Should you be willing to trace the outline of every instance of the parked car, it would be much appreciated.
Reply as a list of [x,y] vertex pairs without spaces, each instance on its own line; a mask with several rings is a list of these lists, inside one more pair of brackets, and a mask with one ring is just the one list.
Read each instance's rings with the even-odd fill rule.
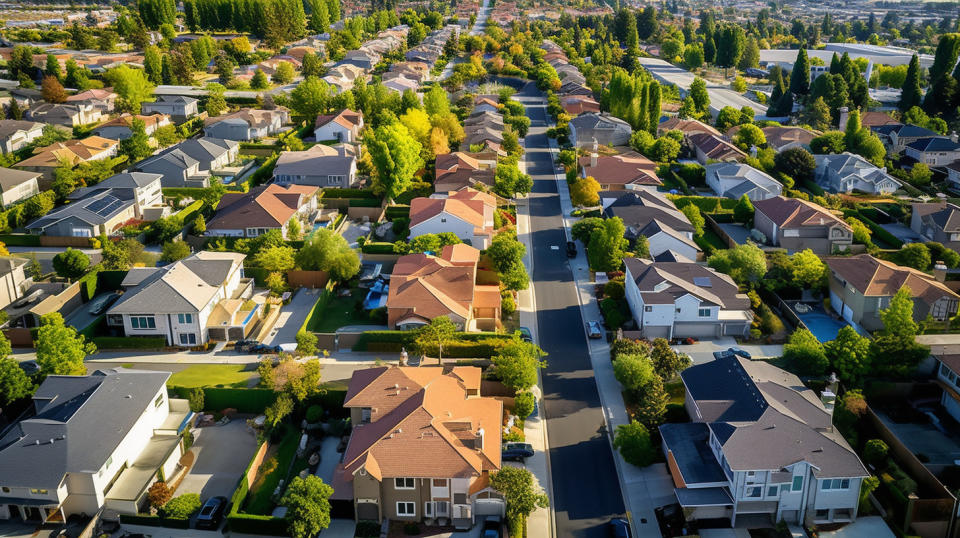
[[219,496],[210,498],[205,502],[196,518],[196,528],[200,529],[202,528],[215,529],[219,528],[228,500],[224,497]]
[[735,347],[730,347],[727,351],[733,354],[741,357],[746,359],[750,359],[752,358],[750,353],[742,349]]
[[19,364],[20,368],[29,376],[32,376],[36,374],[41,370],[38,364],[35,360],[20,361]]
[[279,353],[284,350],[278,345],[257,344],[257,345],[251,347],[249,352],[253,354],[262,354]]
[[484,519],[481,531],[482,538],[501,538],[502,518],[498,515],[487,515]]
[[677,503],[674,503],[659,507],[654,510],[662,536],[668,538],[682,536],[687,534],[684,530],[685,524],[685,520],[682,507]]
[[508,442],[503,445],[501,456],[502,460],[510,460],[524,462],[526,458],[534,456],[533,446],[527,443],[513,442]]
[[518,327],[518,332],[520,333],[520,337],[523,341],[528,342],[532,342],[532,334],[530,329],[526,327]]
[[95,300],[90,303],[89,314],[95,315],[99,315],[105,312],[119,297],[119,295],[115,293],[111,293],[95,299]]
[[573,258],[577,256],[577,252],[576,243],[572,241],[566,241],[566,253],[568,258]]
[[608,524],[609,537],[614,538],[631,538],[631,533],[629,524],[625,518],[613,518]]
[[603,330],[601,324],[597,321],[591,321],[587,323],[588,334],[589,338],[594,339],[599,339],[603,337]]
[[252,347],[259,345],[258,341],[251,339],[243,339],[236,342],[235,343],[234,349],[238,352],[244,353],[249,352]]
[[44,295],[44,291],[41,289],[37,289],[32,292],[13,304],[15,308],[23,308]]

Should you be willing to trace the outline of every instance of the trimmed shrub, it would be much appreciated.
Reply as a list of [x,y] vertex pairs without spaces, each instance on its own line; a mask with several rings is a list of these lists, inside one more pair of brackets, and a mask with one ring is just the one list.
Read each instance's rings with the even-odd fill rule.
[[172,499],[164,505],[162,512],[165,517],[171,519],[189,519],[191,515],[198,511],[202,505],[199,495],[194,493],[190,493],[181,495]]
[[129,337],[117,337],[102,336],[91,339],[98,349],[141,349],[158,350],[166,347],[166,337],[141,337],[137,336]]
[[533,394],[529,392],[521,392],[515,396],[513,411],[515,415],[522,419],[525,419],[530,416],[534,409],[534,402],[535,398]]
[[318,405],[312,405],[306,410],[305,418],[308,423],[315,423],[319,422],[322,417],[323,413],[323,408]]

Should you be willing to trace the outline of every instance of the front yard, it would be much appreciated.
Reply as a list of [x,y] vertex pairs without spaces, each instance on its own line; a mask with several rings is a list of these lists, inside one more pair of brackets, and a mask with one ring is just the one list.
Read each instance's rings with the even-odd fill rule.
[[255,374],[255,370],[247,370],[247,365],[223,364],[196,364],[173,374],[168,381],[168,385],[187,388],[206,387],[222,387],[245,388],[250,385],[250,380]]
[[307,322],[307,330],[312,332],[331,333],[342,327],[352,325],[377,325],[377,320],[371,318],[369,311],[363,310],[363,303],[367,290],[357,287],[351,287],[349,296],[339,296],[335,290],[324,308],[316,308]]

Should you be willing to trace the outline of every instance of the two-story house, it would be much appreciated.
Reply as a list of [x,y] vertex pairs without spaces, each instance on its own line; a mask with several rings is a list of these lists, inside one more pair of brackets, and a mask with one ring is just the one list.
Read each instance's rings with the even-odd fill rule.
[[100,110],[105,115],[114,112],[116,101],[119,96],[114,92],[108,89],[93,88],[67,97],[66,102],[72,104],[78,104],[89,105]]
[[453,526],[459,529],[468,529],[486,514],[503,514],[504,500],[489,485],[489,474],[501,468],[501,425],[503,406],[501,401],[480,395],[481,371],[478,367],[403,367],[391,366],[356,370],[351,377],[344,404],[350,411],[353,429],[342,459],[335,472],[333,499],[353,502],[356,520],[420,522]]
[[631,151],[616,155],[609,155],[599,156],[598,151],[599,147],[595,145],[589,156],[580,157],[579,164],[581,178],[592,177],[601,185],[602,190],[641,189],[655,191],[662,183],[656,172],[657,164],[639,153]]
[[816,204],[801,199],[778,196],[754,202],[754,228],[763,233],[771,245],[784,247],[791,253],[808,249],[818,254],[827,255],[848,249],[853,241],[852,228],[843,220]]
[[364,127],[363,114],[358,112],[355,112],[349,109],[343,109],[334,114],[324,115],[320,115],[316,118],[314,133],[316,141],[325,141],[334,140],[338,142],[351,143],[356,141]]
[[18,150],[28,145],[41,136],[45,124],[36,122],[14,120],[10,119],[0,120],[0,152],[7,154]]
[[45,147],[35,149],[33,155],[13,165],[17,168],[41,173],[40,188],[44,190],[51,188],[54,177],[54,171],[65,162],[71,165],[75,165],[85,162],[110,158],[116,156],[119,145],[118,140],[104,138],[97,136],[91,136],[81,139],[73,139],[55,143]]
[[204,122],[204,134],[209,137],[244,141],[260,139],[272,134],[280,132],[285,124],[289,122],[289,111],[281,106],[270,109],[254,109],[246,108],[227,114],[211,118],[207,118]]
[[209,341],[211,329],[223,327],[209,323],[213,319],[220,320],[217,309],[238,311],[244,301],[253,295],[253,279],[243,277],[243,253],[200,251],[187,258],[159,268],[133,268],[120,284],[125,290],[122,296],[107,312],[108,326],[121,327],[127,336],[163,336],[171,346],[195,346]]
[[763,200],[781,195],[784,186],[764,172],[746,164],[722,162],[706,165],[706,183],[718,196],[735,199],[740,199],[744,194],[752,201]]
[[925,138],[919,139],[906,145],[904,149],[904,154],[920,163],[924,163],[931,167],[942,167],[960,159],[960,143],[951,138],[943,137],[935,137],[933,138]]
[[738,286],[729,276],[693,262],[657,262],[636,258],[626,258],[625,293],[633,318],[644,337],[650,339],[661,337],[669,339],[690,337],[699,338],[711,338],[725,336],[744,336],[748,334],[753,317],[749,297],[739,292]]
[[794,375],[762,361],[752,361],[727,353],[712,361],[687,368],[680,374],[686,391],[685,404],[691,423],[664,424],[660,428],[667,462],[675,487],[675,493],[688,521],[727,518],[733,527],[741,516],[768,517],[771,524],[781,521],[805,525],[851,522],[857,518],[861,480],[870,474],[843,437],[831,424],[835,395],[826,390],[820,398]]
[[487,191],[491,190],[495,182],[495,170],[497,162],[496,154],[458,152],[436,155],[434,189],[436,193],[448,193],[476,187],[481,183],[483,190]]
[[841,154],[815,155],[815,180],[817,184],[829,192],[838,193],[847,193],[858,191],[870,194],[884,194],[891,193],[900,188],[901,183],[888,174],[885,168],[878,168],[860,156],[847,152]]
[[884,327],[879,312],[889,307],[890,301],[900,288],[909,288],[914,302],[914,320],[920,322],[929,316],[938,321],[944,321],[956,315],[960,304],[960,297],[937,278],[912,268],[901,266],[866,254],[849,257],[831,257],[825,259],[829,272],[830,305],[844,319],[869,331],[875,331]]
[[410,204],[410,222],[409,227],[411,239],[422,235],[451,232],[462,240],[479,249],[485,249],[489,246],[494,234],[494,213],[496,209],[496,199],[493,195],[472,189],[464,189],[444,198],[414,198]]
[[62,126],[69,128],[101,121],[104,116],[100,109],[88,104],[65,104],[43,103],[32,108],[27,111],[28,120]]
[[0,167],[0,206],[5,207],[9,206],[17,202],[25,200],[39,193],[38,179],[40,178],[41,174],[37,172],[24,171],[5,168]]
[[132,515],[145,508],[148,487],[158,478],[174,476],[182,453],[182,434],[192,416],[186,400],[170,399],[167,395],[166,382],[171,373],[122,369],[98,370],[87,376],[48,375],[33,396],[33,405],[27,417],[13,424],[0,442],[0,519],[17,519],[40,523],[53,519],[62,521],[74,514],[95,514],[104,507]]
[[178,123],[186,121],[199,113],[198,104],[198,99],[192,97],[176,95],[159,95],[155,101],[151,102],[143,102],[141,105],[141,113],[145,115],[156,114],[163,114],[168,116],[174,121]]
[[599,145],[619,146],[628,146],[632,130],[631,125],[621,119],[606,113],[584,113],[569,121],[570,139],[574,146],[581,147],[591,147],[595,141]]
[[911,229],[931,241],[938,242],[951,249],[960,249],[960,206],[944,201],[929,203],[911,203]]
[[355,154],[355,146],[348,146],[342,143],[335,146],[329,146],[322,144],[317,144],[306,150],[302,151],[285,151],[280,154],[273,171],[274,182],[281,184],[293,183],[300,185],[309,185],[319,187],[347,188],[356,186],[357,160]]
[[166,188],[187,187],[193,187],[204,188],[209,186],[209,172],[202,172],[199,168],[199,162],[188,155],[178,148],[174,148],[161,154],[150,157],[137,163],[134,167],[139,171],[160,174],[162,186]]
[[319,189],[315,186],[291,184],[283,186],[276,183],[253,188],[247,193],[227,193],[221,198],[214,216],[207,224],[206,236],[239,237],[256,237],[270,230],[279,230],[286,237],[290,219],[309,220],[318,207],[316,195]]
[[600,196],[602,215],[606,218],[620,217],[626,229],[625,236],[628,240],[633,241],[642,236],[646,238],[650,256],[654,258],[665,252],[673,252],[690,261],[696,261],[702,251],[693,240],[695,230],[685,215],[677,209],[673,203],[662,194],[655,191],[642,190],[638,191],[601,191]]
[[909,124],[895,124],[878,125],[870,129],[879,137],[886,147],[889,155],[897,155],[903,152],[908,144],[924,139],[941,137],[938,133],[929,129]]

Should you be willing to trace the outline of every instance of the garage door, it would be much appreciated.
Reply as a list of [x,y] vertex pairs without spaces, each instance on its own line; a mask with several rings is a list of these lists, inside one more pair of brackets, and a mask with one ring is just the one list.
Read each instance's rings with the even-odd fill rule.
[[366,520],[379,521],[379,515],[378,504],[371,502],[357,502],[357,520]]
[[642,330],[643,336],[650,339],[659,338],[669,338],[670,334],[669,329],[670,331],[670,326],[644,326]]
[[473,501],[473,506],[475,517],[478,518],[489,515],[497,515],[503,517],[505,514],[505,502],[499,499],[477,499]]
[[732,508],[727,506],[703,506],[694,508],[693,513],[688,520],[715,519],[729,518],[731,516]]
[[712,323],[708,324],[698,323],[689,323],[679,324],[679,323],[675,325],[674,332],[674,337],[681,338],[691,337],[698,338],[712,338],[717,336],[717,325]]

